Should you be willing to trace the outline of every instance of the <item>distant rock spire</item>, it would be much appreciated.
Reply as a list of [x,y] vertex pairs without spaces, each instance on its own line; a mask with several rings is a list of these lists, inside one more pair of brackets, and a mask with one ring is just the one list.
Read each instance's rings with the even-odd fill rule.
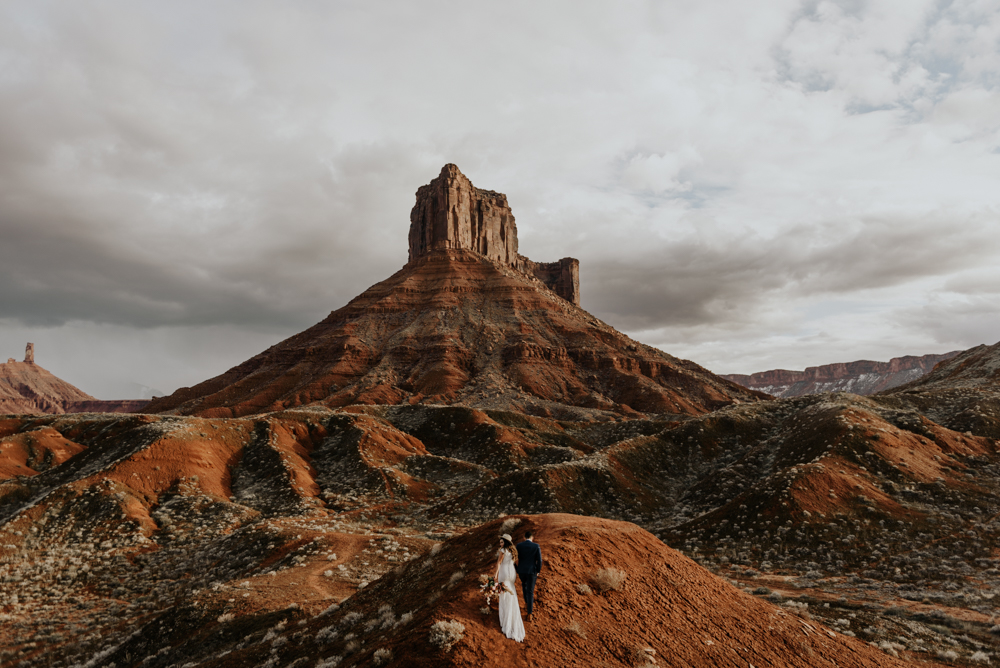
[[34,363],[34,343],[28,342],[26,346],[24,362],[27,363]]

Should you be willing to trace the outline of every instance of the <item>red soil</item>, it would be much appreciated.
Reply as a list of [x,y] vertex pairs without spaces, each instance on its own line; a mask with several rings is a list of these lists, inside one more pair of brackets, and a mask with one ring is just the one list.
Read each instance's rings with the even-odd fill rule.
[[[506,639],[499,630],[496,609],[482,615],[483,599],[478,590],[478,576],[493,569],[495,537],[500,533],[500,519],[447,542],[428,571],[415,564],[385,578],[350,600],[342,611],[356,611],[368,617],[382,604],[390,603],[396,611],[414,610],[415,620],[405,631],[387,640],[366,639],[362,652],[348,657],[342,665],[366,665],[376,647],[389,647],[396,659],[387,665],[406,666],[622,666],[644,665],[645,647],[655,651],[655,665],[694,668],[713,666],[799,666],[804,667],[907,666],[862,642],[803,619],[736,589],[632,524],[575,515],[553,514],[521,517],[524,521],[512,531],[518,539],[526,528],[532,527],[546,562],[539,580],[535,615],[526,625],[527,637],[523,644]],[[464,636],[449,653],[432,647],[427,640],[434,621],[455,619],[465,626]],[[621,589],[604,594],[580,593],[577,586],[588,583],[597,568],[616,567],[628,575]],[[457,570],[466,573],[456,584],[448,584]],[[428,605],[428,593],[439,592],[441,597]]]

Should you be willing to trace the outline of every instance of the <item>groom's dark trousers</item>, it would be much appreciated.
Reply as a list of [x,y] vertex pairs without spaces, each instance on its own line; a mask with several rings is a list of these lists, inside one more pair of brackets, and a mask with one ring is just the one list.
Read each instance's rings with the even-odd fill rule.
[[530,539],[517,544],[518,560],[516,571],[520,579],[526,608],[526,614],[532,614],[534,598],[534,592],[538,574],[542,566],[542,560],[540,547]]

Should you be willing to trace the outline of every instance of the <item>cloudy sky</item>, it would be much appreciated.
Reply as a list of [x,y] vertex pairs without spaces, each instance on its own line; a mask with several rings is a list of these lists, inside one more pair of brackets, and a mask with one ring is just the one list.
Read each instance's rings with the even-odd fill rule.
[[413,192],[453,161],[480,187],[505,192],[517,219],[521,251],[534,260],[581,259],[582,306],[635,338],[725,374],[962,349],[1000,340],[1000,4],[995,0],[598,2],[180,2],[3,0],[0,4],[0,358],[22,356],[25,341],[34,341],[38,363],[99,398],[134,397],[142,385],[167,391],[208,378],[318,320],[403,265]]

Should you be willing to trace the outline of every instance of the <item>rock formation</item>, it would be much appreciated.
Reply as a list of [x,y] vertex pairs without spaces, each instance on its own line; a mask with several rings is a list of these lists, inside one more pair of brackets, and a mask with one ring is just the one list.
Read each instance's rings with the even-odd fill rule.
[[209,416],[240,416],[313,403],[334,407],[355,404],[439,403],[514,410],[535,414],[571,417],[652,414],[695,415],[735,401],[757,401],[761,396],[718,377],[695,364],[635,342],[578,307],[578,277],[576,260],[537,265],[517,253],[516,229],[504,195],[477,189],[451,164],[432,183],[418,190],[410,228],[410,261],[392,277],[372,287],[316,325],[215,378],[152,402],[147,410]]
[[409,234],[409,258],[411,263],[433,250],[448,249],[471,250],[498,264],[517,269],[536,278],[566,300],[579,306],[579,261],[573,258],[565,258],[553,263],[536,263],[519,254],[515,220],[504,194],[476,188],[455,164],[446,164],[438,177],[416,191],[416,203],[411,212],[411,224]]
[[11,358],[4,364],[0,364],[0,414],[58,414],[80,412],[134,412],[144,408],[149,401],[114,400],[104,401],[95,398],[49,372],[34,361],[34,344],[28,342],[24,362],[18,362]]
[[755,373],[750,375],[726,374],[722,377],[754,390],[780,397],[793,397],[826,392],[848,392],[860,395],[870,395],[899,386],[919,378],[930,371],[938,363],[958,355],[958,351],[947,353],[893,358],[888,363],[864,360],[848,363],[839,363],[807,368],[803,371],[792,371],[780,369]]
[[949,356],[949,358],[936,365],[929,374],[896,389],[901,390],[919,389],[924,390],[942,390],[962,388],[971,388],[994,389],[1000,386],[1000,342],[992,345],[981,345]]
[[28,345],[24,362],[9,361],[0,365],[0,413],[64,413],[67,403],[78,401],[95,401],[93,397],[57,377],[34,362],[32,343]]

